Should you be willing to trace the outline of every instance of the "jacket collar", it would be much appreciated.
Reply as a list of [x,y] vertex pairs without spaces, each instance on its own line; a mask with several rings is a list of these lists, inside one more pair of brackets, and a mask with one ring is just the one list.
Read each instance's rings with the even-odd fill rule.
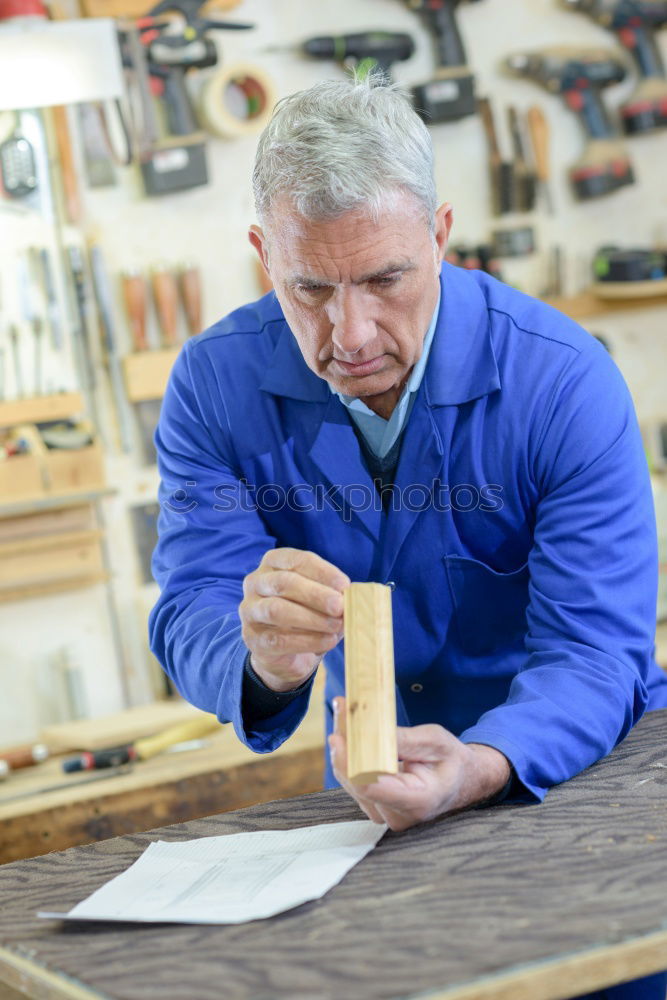
[[[426,398],[430,405],[459,405],[500,389],[500,376],[490,337],[490,324],[487,303],[480,285],[472,274],[444,262],[441,271],[441,304],[434,338],[425,375]],[[309,402],[326,402],[332,394],[328,384],[309,369],[285,320],[260,389],[275,394]]]

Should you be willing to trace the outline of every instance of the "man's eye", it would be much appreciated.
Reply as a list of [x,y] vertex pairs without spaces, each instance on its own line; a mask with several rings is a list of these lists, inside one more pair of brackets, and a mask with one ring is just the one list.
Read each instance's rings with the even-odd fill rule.
[[388,287],[396,283],[400,279],[400,274],[393,274],[389,275],[382,275],[375,278],[371,279],[371,284],[377,287]]

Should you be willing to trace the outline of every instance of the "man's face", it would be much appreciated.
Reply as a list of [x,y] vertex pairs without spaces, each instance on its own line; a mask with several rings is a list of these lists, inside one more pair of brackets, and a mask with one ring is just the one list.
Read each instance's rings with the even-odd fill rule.
[[253,226],[249,235],[272,280],[281,307],[309,368],[328,383],[334,391],[361,398],[382,417],[391,414],[412,368],[421,355],[424,337],[437,302],[439,266],[445,252],[452,219],[451,205],[442,205],[436,215],[435,234],[430,233],[419,204],[411,193],[400,191],[390,195],[378,223],[364,210],[354,210],[334,220],[312,222],[297,214],[286,197],[275,205],[265,232]]

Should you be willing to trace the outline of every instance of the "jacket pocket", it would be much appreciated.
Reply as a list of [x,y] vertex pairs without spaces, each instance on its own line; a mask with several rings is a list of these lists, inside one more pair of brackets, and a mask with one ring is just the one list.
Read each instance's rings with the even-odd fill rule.
[[529,599],[529,572],[527,563],[512,573],[500,573],[481,562],[461,556],[450,555],[444,557],[445,566],[453,605],[455,623],[461,650],[470,656],[483,656],[514,645],[521,640],[527,631],[526,610]]

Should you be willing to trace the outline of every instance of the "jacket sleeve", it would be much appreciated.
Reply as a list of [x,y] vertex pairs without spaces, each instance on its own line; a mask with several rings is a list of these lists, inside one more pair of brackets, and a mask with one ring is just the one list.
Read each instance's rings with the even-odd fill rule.
[[550,786],[568,779],[610,752],[641,717],[647,704],[646,682],[654,646],[658,573],[656,529],[650,481],[641,438],[629,392],[615,364],[594,340],[574,358],[556,386],[532,451],[533,477],[538,496],[533,543],[528,562],[530,579],[525,664],[514,679],[506,702],[490,711],[461,736],[464,741],[492,745],[509,757],[521,784],[518,798],[541,801]]
[[246,729],[242,711],[243,676],[247,650],[242,639],[238,607],[243,597],[243,578],[257,567],[265,553],[276,545],[254,505],[252,496],[237,467],[224,410],[217,411],[206,389],[206,373],[197,370],[196,345],[187,344],[175,364],[168,385],[155,438],[161,482],[160,489],[159,541],[153,556],[153,574],[162,591],[149,619],[150,647],[181,694],[193,704],[216,715],[222,722],[232,722],[239,739],[256,752],[271,752],[295,730],[308,708],[310,686],[272,717],[254,722]]

